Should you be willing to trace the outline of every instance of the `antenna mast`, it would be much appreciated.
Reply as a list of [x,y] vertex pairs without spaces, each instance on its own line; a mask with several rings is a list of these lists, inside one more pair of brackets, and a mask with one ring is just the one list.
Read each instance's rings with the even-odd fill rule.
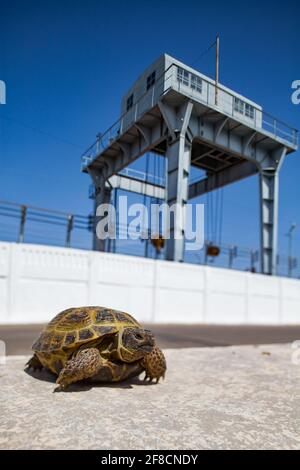
[[218,103],[218,94],[219,76],[219,48],[220,42],[219,35],[217,35],[216,40],[216,58],[215,77],[215,104],[217,107]]

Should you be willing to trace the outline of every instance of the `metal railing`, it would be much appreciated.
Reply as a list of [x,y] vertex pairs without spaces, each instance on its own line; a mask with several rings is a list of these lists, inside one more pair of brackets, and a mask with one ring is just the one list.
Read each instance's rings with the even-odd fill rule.
[[0,201],[0,238],[16,241],[22,243],[26,241],[38,241],[42,238],[49,243],[54,242],[54,244],[64,245],[66,247],[70,247],[74,231],[79,230],[83,231],[92,230],[93,226],[93,221],[91,216],[86,216],[41,208],[27,205],[4,201]]
[[[132,108],[127,111],[106,131],[102,134],[98,134],[95,142],[81,155],[82,169],[88,165],[101,153],[122,135],[125,128],[124,124],[130,122],[129,116],[132,116],[132,123],[135,121],[143,114],[154,106],[159,97],[173,89],[187,96],[239,121],[243,121],[248,126],[259,131],[263,131],[271,137],[282,140],[283,143],[297,147],[298,143],[298,131],[285,123],[266,112],[261,108],[246,99],[244,100],[234,93],[229,91],[222,86],[216,86],[213,80],[206,79],[200,74],[196,72],[192,72],[176,64],[171,64],[156,81],[153,86],[149,89],[134,103]],[[193,85],[190,78],[183,82],[178,74],[179,69],[187,73],[189,77],[196,76],[201,80],[201,91]],[[235,101],[236,99],[240,100],[244,103],[250,106],[253,111],[253,118],[251,110],[251,117],[238,111]],[[146,96],[149,101],[148,109],[144,107]]]
[[165,186],[165,178],[151,173],[145,173],[147,172],[140,170],[136,170],[131,168],[125,167],[127,168],[122,169],[118,174],[122,176],[139,180],[145,182],[154,184],[160,186]]
[[[284,141],[288,144],[294,146],[298,146],[298,130],[293,128],[287,124],[268,113],[261,108],[245,98],[241,98],[239,95],[229,91],[222,86],[216,86],[213,80],[208,80],[203,78],[199,75],[202,82],[202,87],[201,92],[196,89],[191,87],[191,81],[188,85],[179,80],[173,80],[172,84],[172,88],[187,95],[194,100],[199,101],[218,111],[231,117],[258,131],[264,131],[274,138],[280,139]],[[248,110],[248,116],[246,111],[242,112],[238,111],[238,107],[236,104],[236,100],[240,101],[251,109],[251,114]],[[195,73],[188,72],[191,76]],[[217,99],[216,96],[216,89],[217,91]]]
[[[35,243],[85,249],[91,250],[94,222],[94,217],[90,215],[86,216],[73,214],[3,201],[0,201],[0,240],[23,243]],[[259,250],[246,247],[224,243],[219,246],[220,254],[216,257],[207,256],[205,248],[197,252],[185,251],[185,261],[190,263],[207,265],[232,269],[259,272]],[[158,255],[150,240],[134,239],[120,240],[120,235],[128,234],[129,227],[118,222],[117,227],[118,240],[109,240],[108,251],[138,256],[147,256],[151,258],[164,258],[164,250]],[[280,254],[277,258],[278,274],[284,276],[290,276],[294,278],[300,278],[300,259]],[[206,245],[211,244],[207,240]],[[142,233],[147,232],[145,228]]]
[[[118,173],[118,175],[143,182],[144,183],[148,183],[165,188],[166,184],[166,178],[155,174],[140,170],[136,170],[131,168],[126,167]],[[206,177],[202,175],[198,175],[190,178],[189,185],[199,182],[200,180]],[[89,186],[89,190],[88,194],[90,199],[94,199],[95,195],[95,187],[92,182]]]
[[[165,177],[144,171],[140,170],[136,170],[131,168],[126,167],[118,173],[118,174],[126,177],[135,179],[163,187],[165,187],[166,183],[166,179]],[[192,184],[199,181],[202,177],[198,176],[193,176],[190,180],[189,184]]]
[[134,106],[127,111],[110,127],[103,133],[98,134],[95,142],[82,154],[81,159],[82,169],[86,166],[98,155],[122,135],[124,128],[124,123],[127,117],[132,113],[135,121],[140,114],[140,106],[144,101],[146,97],[151,96],[151,101],[148,109],[151,109],[155,103],[154,98],[158,87],[161,87],[165,82],[174,64],[172,64],[157,78],[153,86],[147,90],[145,92],[133,105]]

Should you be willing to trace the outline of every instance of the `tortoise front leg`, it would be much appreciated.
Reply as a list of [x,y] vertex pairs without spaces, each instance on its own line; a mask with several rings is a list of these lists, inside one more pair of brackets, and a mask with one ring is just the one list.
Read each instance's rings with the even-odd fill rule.
[[166,362],[165,357],[162,351],[156,345],[151,353],[146,356],[141,362],[142,365],[145,371],[145,381],[148,377],[151,382],[154,379],[156,379],[156,384],[162,376],[164,378],[167,367],[166,366]]

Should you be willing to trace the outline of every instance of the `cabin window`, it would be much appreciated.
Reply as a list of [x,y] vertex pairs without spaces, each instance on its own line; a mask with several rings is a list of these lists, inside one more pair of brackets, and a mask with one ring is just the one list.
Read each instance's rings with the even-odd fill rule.
[[147,85],[146,87],[148,91],[154,84],[156,79],[156,73],[154,70],[147,78]]
[[187,86],[189,86],[189,72],[188,72],[180,67],[178,67],[177,72],[177,80],[181,83]]
[[196,90],[197,92],[202,93],[202,79],[196,75],[192,74],[191,75],[191,85],[190,85],[192,89]]
[[126,106],[127,112],[131,107],[132,109],[133,103],[133,94],[132,94],[127,98],[127,102]]
[[245,103],[245,116],[250,117],[248,118],[254,119],[254,110],[253,106],[249,105],[251,104]]
[[235,111],[251,119],[254,119],[254,107],[249,104],[238,98],[234,97],[234,111]]
[[196,92],[202,93],[202,79],[198,76],[187,71],[180,67],[178,67],[177,72],[177,79],[178,81],[186,86],[188,86],[192,89],[198,91]]
[[235,111],[241,114],[244,114],[244,103],[241,99],[234,97],[234,111]]

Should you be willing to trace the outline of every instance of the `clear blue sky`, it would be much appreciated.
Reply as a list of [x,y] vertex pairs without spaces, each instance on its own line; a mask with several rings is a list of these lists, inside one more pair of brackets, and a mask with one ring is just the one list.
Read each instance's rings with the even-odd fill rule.
[[[188,0],[184,2],[147,0],[137,1],[52,0],[36,1],[2,0],[0,16],[0,79],[5,80],[7,87],[7,104],[0,107],[0,139],[1,175],[0,198],[50,208],[85,214],[91,211],[91,201],[87,198],[89,177],[80,173],[80,154],[94,139],[96,133],[105,130],[118,118],[121,96],[148,64],[165,51],[190,65],[213,42],[218,32],[221,38],[220,82],[263,105],[264,109],[295,127],[300,127],[300,107],[291,104],[291,81],[300,78],[300,34],[299,30],[300,4],[298,0],[249,2],[229,1],[204,2]],[[246,246],[258,246],[258,187],[257,178],[253,177],[224,190],[224,228],[223,241],[236,243]],[[286,239],[284,235],[291,221],[298,224],[295,234],[295,254],[300,255],[300,160],[298,151],[288,157],[281,172],[279,237],[281,251],[286,251]],[[202,72],[213,76],[214,56],[212,51],[194,65]]]

